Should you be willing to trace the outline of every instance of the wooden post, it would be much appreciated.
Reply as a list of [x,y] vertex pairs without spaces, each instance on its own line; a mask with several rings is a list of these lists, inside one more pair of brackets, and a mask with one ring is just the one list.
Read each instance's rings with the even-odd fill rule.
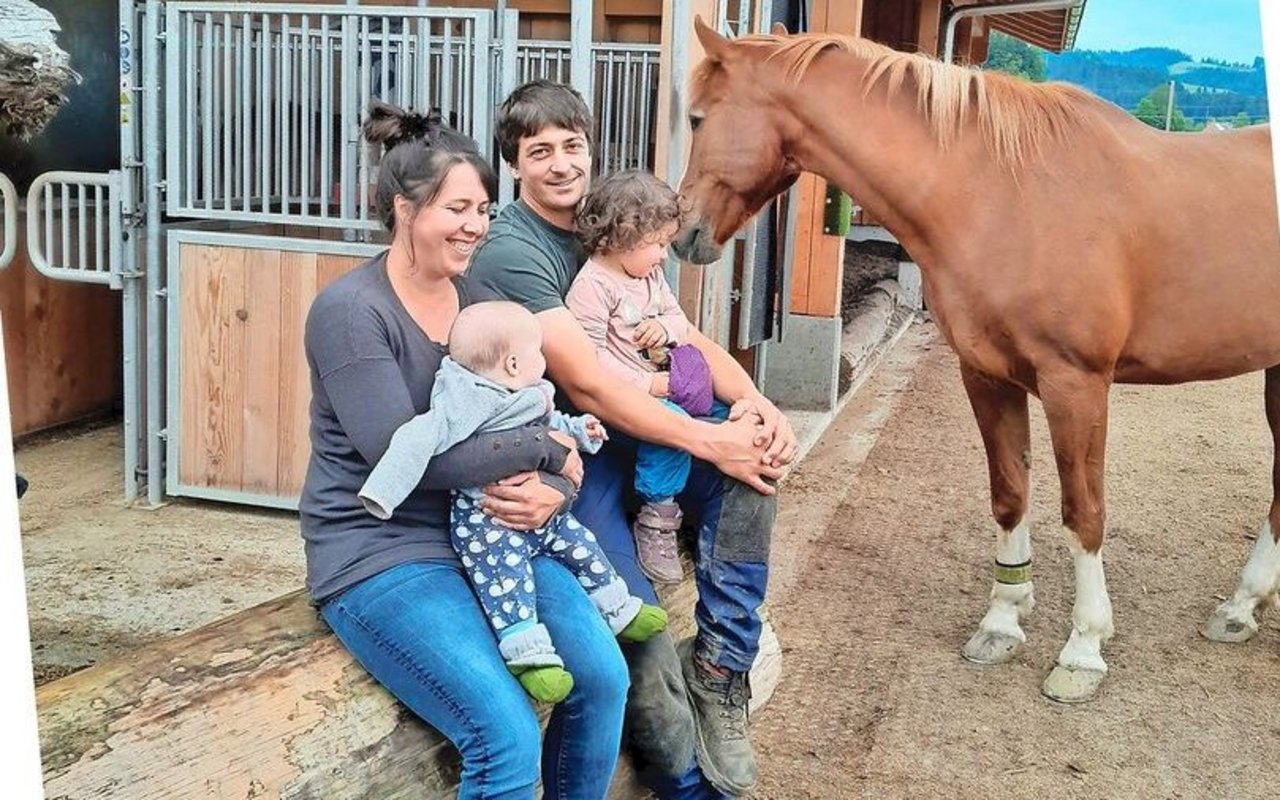
[[924,54],[936,57],[940,55],[939,51],[941,39],[943,0],[920,0],[917,41],[918,45],[918,51]]
[[[839,314],[844,240],[842,236],[829,236],[822,234],[827,185],[825,181],[807,173],[797,182],[799,211],[796,228],[796,241],[792,243],[794,268],[791,296],[788,301],[793,314],[834,318]],[[858,35],[861,28],[863,0],[816,0],[813,4],[811,31]]]
[[[683,174],[689,148],[687,95],[689,78],[693,69],[704,58],[704,52],[693,31],[693,18],[699,14],[705,21],[715,20],[716,0],[662,0],[662,35],[658,85],[658,100],[654,172],[672,185],[677,185]],[[683,309],[690,319],[701,325],[703,267],[682,262],[674,272],[669,272],[667,276],[679,298]],[[714,332],[702,330],[711,337]]]

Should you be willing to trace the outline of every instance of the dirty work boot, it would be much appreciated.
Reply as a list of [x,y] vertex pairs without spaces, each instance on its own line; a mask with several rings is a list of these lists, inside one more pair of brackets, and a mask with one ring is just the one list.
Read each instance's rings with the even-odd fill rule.
[[734,797],[745,796],[757,782],[757,770],[748,731],[748,709],[750,694],[747,673],[735,672],[707,663],[694,651],[695,636],[680,643],[679,649],[683,670],[695,713],[697,759],[703,773],[716,789]]
[[629,743],[640,759],[661,774],[673,777],[683,775],[695,761],[695,725],[691,704],[674,640],[665,630],[644,643],[624,643],[622,648],[630,669],[631,683],[626,708],[626,727]]
[[677,584],[683,579],[683,570],[678,556],[677,543],[677,534],[682,522],[682,511],[676,502],[645,503],[640,510],[633,527],[633,534],[637,549],[638,563],[643,573],[657,584]]
[[573,688],[572,674],[561,667],[553,666],[509,666],[509,669],[529,695],[536,700],[546,703],[553,704],[561,702]]

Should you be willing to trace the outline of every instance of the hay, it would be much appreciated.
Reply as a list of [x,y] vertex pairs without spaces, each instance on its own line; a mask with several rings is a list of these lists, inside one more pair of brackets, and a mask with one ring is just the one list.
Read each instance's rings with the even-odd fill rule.
[[4,32],[0,41],[0,126],[10,135],[27,141],[45,127],[67,100],[65,90],[71,83],[80,81],[80,76],[70,68],[70,56],[58,46],[54,34],[61,29],[52,14],[27,0],[0,0],[0,31]]

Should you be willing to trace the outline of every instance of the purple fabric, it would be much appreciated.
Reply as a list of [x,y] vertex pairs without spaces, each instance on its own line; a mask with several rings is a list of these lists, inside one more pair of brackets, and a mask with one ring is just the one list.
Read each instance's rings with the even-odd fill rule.
[[709,415],[714,398],[711,375],[708,364],[699,350],[694,345],[679,345],[670,351],[670,374],[668,399],[681,407],[691,416],[696,417]]

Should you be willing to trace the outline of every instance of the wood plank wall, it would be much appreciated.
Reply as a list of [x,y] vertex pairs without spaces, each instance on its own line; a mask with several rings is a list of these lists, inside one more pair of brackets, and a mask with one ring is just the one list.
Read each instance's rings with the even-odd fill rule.
[[17,250],[14,261],[0,275],[0,311],[4,324],[4,339],[13,433],[14,437],[114,410],[122,396],[122,325],[120,293],[99,285],[76,284],[48,279],[30,267],[26,251],[24,225],[19,225]]
[[181,485],[295,498],[300,492],[310,452],[308,406],[310,399],[309,375],[303,351],[303,332],[307,312],[318,291],[366,259],[362,256],[346,256],[185,243],[179,247],[179,323],[182,328],[178,402],[181,409],[179,479]]

